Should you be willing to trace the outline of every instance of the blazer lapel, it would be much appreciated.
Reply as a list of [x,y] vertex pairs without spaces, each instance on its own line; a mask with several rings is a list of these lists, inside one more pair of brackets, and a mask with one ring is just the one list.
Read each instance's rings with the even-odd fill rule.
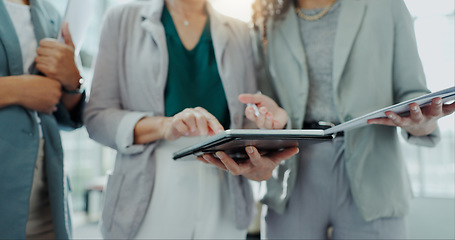
[[218,64],[218,69],[223,65],[221,61],[222,61],[229,39],[228,31],[230,31],[228,24],[224,18],[220,14],[215,11],[208,1],[206,4],[207,11],[210,18],[210,22],[211,26],[210,29],[212,37],[213,45],[216,57]]
[[160,48],[167,45],[165,45],[166,40],[165,36],[165,32],[161,22],[161,18],[162,12],[164,5],[164,1],[152,1],[149,8],[144,9],[141,13],[142,20],[143,20],[141,25],[144,30],[150,33],[154,41]]
[[[268,43],[267,51],[269,51],[273,58],[268,59],[270,72],[273,78],[277,78],[274,86],[280,99],[280,105],[293,113],[290,114],[294,126],[300,127],[305,114],[305,109],[309,88],[308,69],[306,61],[306,55],[301,35],[298,17],[295,12],[295,8],[292,4],[283,19],[269,22],[268,27],[269,31],[267,35]],[[285,72],[279,71],[283,63],[279,54],[291,54],[296,61],[286,63],[293,72]],[[299,96],[299,99],[289,99],[289,91],[293,91],[296,96]],[[287,86],[291,86],[292,90]]]
[[[207,13],[210,19],[210,28],[213,46],[219,74],[223,85],[228,102],[233,99],[237,100],[237,96],[235,94],[239,91],[236,91],[240,84],[238,84],[238,79],[233,79],[232,66],[236,66],[237,63],[235,63],[236,59],[231,57],[225,53],[229,46],[229,42],[233,33],[225,17],[215,11],[208,1],[206,4]],[[228,104],[232,115],[233,113],[231,108],[232,104]]]
[[[161,96],[153,96],[152,102],[161,99],[162,96],[164,100],[164,93],[166,84],[169,65],[169,59],[166,40],[166,34],[163,26],[161,22],[161,18],[163,10],[164,5],[164,1],[150,1],[150,7],[145,9],[141,13],[142,21],[141,26],[144,30],[150,34],[150,37],[156,45],[159,51],[159,56],[161,64],[159,75],[156,79],[155,84],[147,84],[148,92],[158,92]],[[161,111],[164,113],[164,101],[162,107]]]
[[342,2],[337,31],[335,40],[334,51],[333,73],[334,89],[337,89],[342,74],[344,69],[353,44],[361,25],[366,7],[365,3],[358,1],[354,1],[346,0]]
[[9,14],[3,1],[0,1],[0,44],[3,45],[4,50],[7,56],[6,57],[8,60],[8,67],[9,75],[18,75],[23,74],[23,69],[21,49],[17,35],[13,24],[9,16]]
[[277,23],[274,27],[274,29],[278,29],[280,33],[285,40],[286,44],[290,51],[302,67],[306,69],[306,56],[300,34],[297,16],[295,13],[295,6],[291,5],[283,21]]

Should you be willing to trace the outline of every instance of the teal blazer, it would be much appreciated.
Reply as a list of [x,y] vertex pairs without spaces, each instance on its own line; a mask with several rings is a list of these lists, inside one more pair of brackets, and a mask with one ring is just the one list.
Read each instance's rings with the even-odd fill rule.
[[[0,109],[0,239],[25,239],[25,230],[28,217],[29,199],[40,138],[39,139],[38,124],[34,116],[33,112],[20,106],[9,106]],[[66,239],[71,238],[71,225],[67,200],[68,192],[68,185],[63,169],[63,153],[59,131],[59,126],[69,130],[82,126],[82,116],[81,112],[85,102],[85,94],[74,112],[70,114],[60,103],[57,111],[53,115],[38,113],[41,119],[45,143],[45,160],[53,222],[55,229],[55,235],[57,239]],[[23,74],[21,49],[15,29],[3,2],[0,0],[0,77],[10,76]],[[59,31],[61,19],[58,13],[51,4],[43,0],[30,0],[32,19],[37,40],[47,37],[56,37]]]
[[[333,62],[333,94],[339,119],[344,122],[381,108],[428,93],[422,66],[417,50],[412,18],[402,0],[341,0],[341,9],[335,39]],[[345,132],[345,163],[353,197],[365,220],[371,220],[383,217],[403,216],[408,212],[411,194],[411,190],[406,169],[399,146],[396,128],[387,126],[372,125]],[[260,57],[263,53],[262,49],[257,49],[258,60],[266,58],[262,65],[266,69],[258,69],[264,73],[260,85],[261,90],[276,97],[290,115],[290,127],[297,129],[303,127],[309,87],[308,72],[304,47],[301,40],[297,16],[293,5],[283,18],[268,23],[268,42],[266,56]],[[279,212],[283,212],[294,185],[298,159],[293,159],[283,163],[277,170],[277,174],[267,182],[268,190],[262,201]],[[440,137],[437,129],[434,133],[423,137],[414,137],[403,131],[404,138],[412,143],[428,146],[434,146]],[[257,42],[261,42],[259,38],[260,34],[256,34]]]

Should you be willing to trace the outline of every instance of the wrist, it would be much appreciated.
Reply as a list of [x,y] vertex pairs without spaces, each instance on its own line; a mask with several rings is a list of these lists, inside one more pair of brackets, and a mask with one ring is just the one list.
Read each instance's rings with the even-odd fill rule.
[[160,139],[161,139],[171,140],[167,138],[169,134],[167,134],[168,132],[169,127],[172,125],[172,117],[163,117],[160,119],[160,123],[157,125],[160,126],[159,131],[159,135]]
[[27,88],[28,85],[26,81],[28,81],[24,77],[27,75],[20,75],[18,76],[14,76],[8,77],[7,85],[5,94],[6,94],[9,104],[10,105],[22,105],[25,98],[28,97],[26,93],[28,91]]
[[63,86],[62,89],[63,92],[69,94],[82,94],[84,91],[84,85],[85,79],[80,76],[78,76],[78,80],[74,82],[76,82],[75,86],[70,87],[66,86]]

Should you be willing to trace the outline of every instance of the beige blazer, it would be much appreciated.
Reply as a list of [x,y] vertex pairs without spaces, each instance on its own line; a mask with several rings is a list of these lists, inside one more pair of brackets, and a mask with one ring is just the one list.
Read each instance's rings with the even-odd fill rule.
[[[402,0],[341,0],[341,7],[334,47],[333,66],[333,94],[339,119],[344,122],[389,105],[428,93],[422,66],[417,50],[412,18]],[[345,132],[345,151],[346,167],[354,200],[367,221],[381,217],[402,216],[408,212],[411,190],[404,162],[399,148],[396,128],[384,126],[368,126]],[[308,73],[304,47],[301,40],[297,17],[293,6],[282,19],[269,23],[267,56],[264,64],[267,71],[260,84],[262,91],[275,96],[290,115],[292,128],[302,128],[304,120],[308,94]],[[294,159],[284,162],[272,179],[268,181],[268,192],[262,201],[279,212],[283,212],[294,185],[298,160]],[[414,137],[403,134],[408,141],[417,144],[431,146],[437,142],[439,134],[436,130],[433,134],[423,137]]]
[[[164,89],[166,84],[168,68],[168,54],[164,29],[160,20],[164,1],[135,2],[115,7],[108,12],[105,18],[94,75],[91,94],[84,116],[89,134],[91,138],[118,151],[114,170],[108,181],[101,226],[104,238],[133,238],[140,226],[146,212],[151,197],[154,179],[155,163],[152,154],[157,144],[156,142],[144,145],[133,145],[133,130],[138,120],[146,116],[164,116]],[[256,89],[255,76],[253,65],[250,34],[246,24],[219,14],[218,15],[209,4],[207,7],[211,22],[211,31],[218,68],[227,98],[231,119],[231,128],[241,128],[244,124],[244,106],[236,99],[240,93],[254,93]],[[251,190],[248,181],[244,178],[228,174],[231,194],[235,206],[236,223],[238,228],[246,229],[251,221],[253,212],[253,202]]]

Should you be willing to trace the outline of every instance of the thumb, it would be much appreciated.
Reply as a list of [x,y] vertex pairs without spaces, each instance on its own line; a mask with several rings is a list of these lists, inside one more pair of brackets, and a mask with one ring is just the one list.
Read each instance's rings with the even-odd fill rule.
[[73,43],[71,34],[69,30],[69,26],[68,22],[64,22],[62,25],[62,34],[65,44],[73,48],[74,49],[75,47]]
[[259,105],[260,104],[264,102],[264,99],[262,94],[241,94],[238,96],[238,100],[243,103],[245,104],[250,103]]

